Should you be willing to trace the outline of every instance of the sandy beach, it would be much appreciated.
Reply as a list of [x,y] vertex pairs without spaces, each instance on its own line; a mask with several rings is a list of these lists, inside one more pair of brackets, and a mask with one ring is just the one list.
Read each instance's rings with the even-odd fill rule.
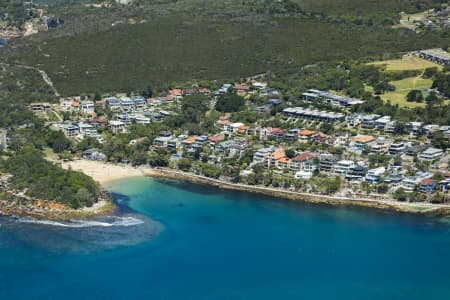
[[79,171],[84,173],[90,176],[104,187],[108,187],[108,183],[125,178],[146,176],[155,173],[155,170],[149,167],[142,166],[138,167],[133,167],[129,165],[119,164],[114,164],[96,161],[82,160],[74,160],[76,161],[65,162],[60,165],[64,168],[67,169],[71,168],[73,170]]

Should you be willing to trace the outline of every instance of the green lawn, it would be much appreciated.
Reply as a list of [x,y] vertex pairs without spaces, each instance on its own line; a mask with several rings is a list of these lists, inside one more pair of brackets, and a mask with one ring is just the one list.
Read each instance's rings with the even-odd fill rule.
[[390,60],[378,61],[369,64],[372,65],[381,66],[385,66],[386,71],[395,71],[416,70],[423,70],[432,67],[436,67],[441,70],[442,66],[427,60],[425,60],[414,55],[408,55],[400,59]]
[[414,90],[412,89],[417,89],[421,90],[425,92],[427,89],[431,88],[432,83],[432,79],[424,79],[420,77],[409,77],[411,78],[406,78],[402,80],[390,82],[396,87],[396,90],[392,92],[388,92],[380,96],[384,101],[390,100],[392,104],[397,104],[401,107],[421,107],[425,106],[425,103],[410,102],[406,101],[406,97],[409,91]]

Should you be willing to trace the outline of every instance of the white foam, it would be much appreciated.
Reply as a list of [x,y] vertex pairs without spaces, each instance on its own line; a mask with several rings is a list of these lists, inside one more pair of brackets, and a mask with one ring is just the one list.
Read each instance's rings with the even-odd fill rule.
[[121,226],[126,227],[139,225],[145,222],[137,218],[131,217],[113,217],[111,222],[103,221],[81,220],[73,220],[69,222],[60,222],[48,220],[39,220],[28,218],[21,218],[17,220],[22,223],[26,223],[46,225],[63,227],[76,228],[99,227],[106,227]]

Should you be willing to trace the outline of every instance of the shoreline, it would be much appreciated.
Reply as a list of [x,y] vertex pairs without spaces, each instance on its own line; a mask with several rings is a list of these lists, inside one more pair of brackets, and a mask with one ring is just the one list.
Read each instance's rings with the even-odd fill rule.
[[[99,184],[104,191],[104,196],[91,207],[76,209],[67,208],[55,209],[50,205],[50,209],[45,205],[30,209],[30,206],[15,205],[4,201],[0,201],[0,214],[12,216],[27,216],[40,219],[65,220],[88,218],[114,213],[116,211],[116,207],[109,195],[109,188],[117,181],[129,178],[148,177],[158,179],[178,180],[215,187],[221,189],[240,191],[269,196],[284,201],[291,201],[299,203],[324,204],[335,206],[363,207],[374,209],[420,215],[441,216],[450,216],[450,204],[413,203],[407,202],[399,202],[391,198],[379,199],[357,196],[353,197],[345,196],[313,194],[260,186],[252,186],[244,184],[226,182],[221,180],[167,168],[154,168],[147,166],[135,167],[128,165],[85,160],[81,159],[68,162],[57,162],[61,167],[78,171],[90,176]],[[36,200],[44,203],[53,203],[50,201]]]
[[15,194],[13,197],[18,197],[13,200],[0,200],[0,215],[15,217],[28,217],[40,220],[65,221],[70,221],[76,219],[86,219],[98,216],[103,216],[111,214],[116,211],[116,207],[112,201],[107,191],[103,189],[102,196],[98,202],[94,203],[91,207],[85,207],[77,209],[74,209],[53,201],[37,199],[25,198]]
[[348,197],[328,195],[312,194],[298,192],[265,187],[231,183],[216,179],[210,178],[204,176],[168,169],[154,169],[152,173],[146,174],[146,177],[161,179],[181,180],[197,184],[201,184],[216,187],[222,189],[232,190],[264,195],[284,200],[300,203],[323,204],[338,206],[363,207],[405,213],[438,216],[446,216],[450,215],[450,205],[442,205],[427,203],[421,203],[399,202],[395,200],[362,198],[363,197]]

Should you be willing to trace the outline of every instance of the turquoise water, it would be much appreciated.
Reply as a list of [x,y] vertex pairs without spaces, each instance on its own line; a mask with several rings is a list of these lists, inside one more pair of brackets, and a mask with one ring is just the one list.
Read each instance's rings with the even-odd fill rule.
[[179,182],[161,181],[142,178],[117,182],[111,189],[122,210],[120,219],[98,220],[99,224],[70,227],[31,223],[4,218],[0,220],[0,299],[409,299],[450,299],[450,225],[441,220],[362,209],[353,209],[289,203],[256,195],[226,191]]

